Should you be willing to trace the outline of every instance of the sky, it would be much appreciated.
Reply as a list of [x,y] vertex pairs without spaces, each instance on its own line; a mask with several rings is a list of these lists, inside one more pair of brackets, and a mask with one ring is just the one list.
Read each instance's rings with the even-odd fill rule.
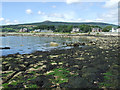
[[47,20],[54,21],[71,22],[103,22],[113,24],[118,24],[118,11],[119,9],[118,4],[118,0],[108,0],[101,2],[80,2],[80,0],[74,0],[76,1],[70,0],[66,0],[68,1],[60,2],[1,2],[0,5],[1,9],[2,9],[0,17],[0,25],[5,25],[18,24],[29,23],[42,22]]

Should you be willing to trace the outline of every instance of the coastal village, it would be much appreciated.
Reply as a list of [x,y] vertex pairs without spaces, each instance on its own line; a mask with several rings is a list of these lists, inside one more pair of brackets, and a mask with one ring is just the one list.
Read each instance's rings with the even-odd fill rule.
[[[62,26],[58,26],[58,28],[54,28],[54,26],[41,26],[35,27],[31,26],[29,27],[24,26],[20,26],[19,28],[20,29],[15,32],[8,32],[2,33],[3,39],[7,41],[4,42],[13,42],[13,47],[1,47],[0,49],[5,50],[13,50],[17,51],[16,53],[5,55],[2,56],[2,87],[5,88],[32,88],[30,89],[37,88],[59,88],[60,90],[64,88],[92,88],[101,89],[101,88],[106,90],[106,88],[120,88],[120,83],[119,85],[117,76],[118,77],[120,76],[118,72],[119,67],[118,56],[119,49],[120,49],[118,37],[119,36],[120,28],[116,26],[118,28],[115,28],[111,26],[106,26],[105,28],[101,28],[98,26],[81,25],[81,27],[75,27],[60,25]],[[25,51],[25,50],[30,52],[31,50],[31,53],[20,53]],[[14,39],[17,43],[18,42],[16,46],[14,44]],[[48,49],[48,48],[52,48],[53,49]],[[80,28],[83,27],[85,28]]]
[[59,0],[0,0],[0,10],[2,14],[0,17],[0,70],[0,90],[36,90],[76,90],[74,89],[83,90],[120,90],[120,55],[120,40],[119,42],[120,34],[120,0]]
[[[36,29],[33,31],[31,32],[42,32],[53,33],[53,31],[51,30],[46,30]],[[83,31],[79,29],[81,28],[72,28],[71,34],[72,33],[79,33]],[[98,28],[92,28],[92,32],[102,32],[102,29]],[[18,31],[21,32],[30,32],[28,28],[22,28]],[[116,28],[111,28],[113,29],[108,32],[120,32],[120,28],[114,29]]]

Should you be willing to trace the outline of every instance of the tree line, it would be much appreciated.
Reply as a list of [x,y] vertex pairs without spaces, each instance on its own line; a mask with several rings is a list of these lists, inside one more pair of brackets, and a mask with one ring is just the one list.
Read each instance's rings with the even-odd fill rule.
[[70,33],[71,32],[73,28],[78,28],[82,31],[81,32],[85,33],[93,31],[92,30],[92,28],[98,28],[102,29],[103,32],[109,32],[112,28],[112,26],[107,26],[103,27],[90,25],[82,24],[84,25],[57,25],[59,26],[51,25],[40,25],[33,27],[29,27],[25,26],[27,27],[23,26],[25,27],[13,26],[2,26],[4,27],[0,28],[0,31],[5,32],[17,32],[22,28],[26,28],[30,31],[34,31],[35,29],[48,30],[53,30],[51,31],[55,32]]

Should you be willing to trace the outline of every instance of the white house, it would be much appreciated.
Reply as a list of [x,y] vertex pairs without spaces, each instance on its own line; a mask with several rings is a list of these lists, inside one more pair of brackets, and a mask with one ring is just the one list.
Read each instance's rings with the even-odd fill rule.
[[120,32],[120,28],[116,29],[112,28],[113,29],[109,31],[111,32]]
[[53,31],[51,30],[42,30],[39,32],[46,32],[53,33]]
[[18,31],[21,32],[28,32],[28,29],[26,28],[22,28]]
[[102,32],[102,29],[98,28],[92,28],[92,32]]
[[35,29],[34,32],[41,32],[41,30],[39,29]]
[[71,32],[71,33],[80,32],[81,32],[80,28],[73,28]]

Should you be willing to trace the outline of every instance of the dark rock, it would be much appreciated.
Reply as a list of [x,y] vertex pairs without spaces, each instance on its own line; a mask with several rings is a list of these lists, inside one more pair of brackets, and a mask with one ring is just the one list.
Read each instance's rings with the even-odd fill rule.
[[9,65],[2,65],[2,71],[7,71],[9,69]]
[[89,43],[93,43],[93,41],[89,41]]
[[79,76],[74,76],[76,77],[70,77],[68,81],[68,84],[73,88],[92,88],[94,86],[92,84],[85,79]]
[[10,47],[0,47],[0,49],[10,49]]
[[73,45],[74,47],[78,47],[79,45],[79,43],[74,43]]
[[68,82],[64,82],[66,83],[61,83],[60,86],[60,88],[71,88],[73,87],[69,85]]
[[52,83],[45,77],[47,76],[41,75],[31,81],[30,83],[38,85],[40,87],[45,87],[47,88],[51,87]]
[[2,35],[2,37],[6,37],[6,35]]
[[85,45],[85,43],[81,43],[81,45]]

